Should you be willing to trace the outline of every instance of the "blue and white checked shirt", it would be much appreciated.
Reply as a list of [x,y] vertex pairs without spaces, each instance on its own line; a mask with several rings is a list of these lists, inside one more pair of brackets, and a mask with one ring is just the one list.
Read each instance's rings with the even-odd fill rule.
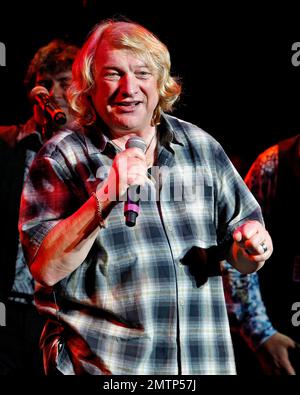
[[[85,261],[72,273],[53,287],[40,287],[36,293],[36,302],[39,309],[50,317],[41,338],[48,370],[54,365],[65,374],[155,374],[166,375],[235,374],[234,359],[218,262],[230,247],[232,230],[248,219],[262,220],[259,206],[232,165],[219,144],[209,135],[194,125],[165,114],[159,127],[160,140],[156,165],[163,171],[146,187],[149,194],[159,196],[150,200],[141,199],[139,216],[135,227],[129,228],[124,224],[123,203],[116,204],[107,218],[107,228],[101,229]],[[68,217],[82,205],[105,177],[115,154],[113,147],[102,134],[94,129],[88,133],[66,131],[55,135],[41,150],[32,166],[22,197],[20,227],[23,246],[29,262],[33,259],[46,234],[62,219]],[[185,188],[179,189],[183,181]]]

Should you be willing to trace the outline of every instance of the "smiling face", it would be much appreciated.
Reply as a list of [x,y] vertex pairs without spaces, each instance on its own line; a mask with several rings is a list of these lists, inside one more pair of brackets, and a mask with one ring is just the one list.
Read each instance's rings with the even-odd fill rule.
[[108,41],[104,39],[99,45],[96,52],[95,61],[95,84],[92,95],[92,101],[97,112],[102,119],[109,128],[113,136],[117,137],[132,133],[138,134],[142,136],[147,135],[152,127],[151,124],[153,113],[158,103],[159,99],[157,84],[157,74],[139,57],[129,50],[112,48]]

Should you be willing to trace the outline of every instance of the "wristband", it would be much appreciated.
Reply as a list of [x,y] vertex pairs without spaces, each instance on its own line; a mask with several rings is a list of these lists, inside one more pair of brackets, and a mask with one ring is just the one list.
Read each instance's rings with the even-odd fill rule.
[[99,224],[101,228],[106,228],[106,224],[104,219],[103,218],[102,214],[103,210],[103,206],[102,203],[97,196],[95,192],[93,192],[92,195],[96,201],[97,213]]

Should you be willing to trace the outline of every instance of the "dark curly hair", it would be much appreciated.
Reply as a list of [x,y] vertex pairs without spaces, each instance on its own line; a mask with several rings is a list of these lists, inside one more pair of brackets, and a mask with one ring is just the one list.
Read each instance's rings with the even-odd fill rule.
[[55,74],[71,69],[75,58],[79,50],[77,46],[68,43],[60,39],[55,39],[50,42],[45,46],[41,47],[36,53],[31,61],[26,74],[24,81],[25,86],[29,91],[34,86],[36,78],[37,73],[46,73]]

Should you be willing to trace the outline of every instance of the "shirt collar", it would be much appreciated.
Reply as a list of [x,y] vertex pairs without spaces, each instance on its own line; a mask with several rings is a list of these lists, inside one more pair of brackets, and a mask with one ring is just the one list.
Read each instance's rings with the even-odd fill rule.
[[[89,155],[102,153],[108,148],[116,151],[114,145],[110,141],[110,140],[103,131],[103,126],[96,124],[92,126],[84,128],[79,125],[74,123],[72,130],[77,131],[81,131],[86,136],[85,140],[88,152]],[[158,132],[159,143],[174,152],[172,148],[172,144],[180,145],[184,146],[184,143],[178,132],[172,125],[172,117],[162,114],[160,123],[157,128]]]
[[172,144],[184,146],[184,143],[180,135],[174,126],[173,127],[172,121],[173,117],[170,116],[165,114],[162,114],[160,123],[158,126],[159,140],[160,144],[166,147],[166,148],[170,148],[174,152],[172,148]]

